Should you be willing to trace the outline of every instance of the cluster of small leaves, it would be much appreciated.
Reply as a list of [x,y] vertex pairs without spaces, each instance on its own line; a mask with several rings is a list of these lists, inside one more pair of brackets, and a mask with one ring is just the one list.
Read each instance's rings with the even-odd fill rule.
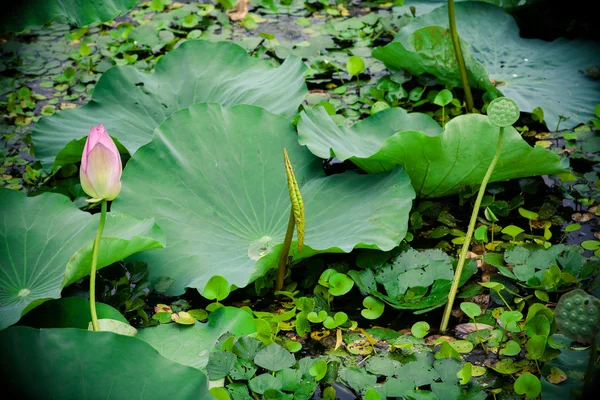
[[[339,379],[366,398],[370,390],[375,391],[381,399],[392,397],[410,398],[414,396],[436,396],[440,398],[459,398],[465,395],[475,399],[483,399],[487,396],[479,387],[471,385],[467,387],[472,375],[470,362],[462,365],[461,361],[448,357],[435,357],[431,351],[421,351],[410,355],[395,357],[391,355],[376,355],[366,360],[363,368],[344,366],[339,370]],[[465,366],[469,369],[468,374],[464,372]],[[478,376],[484,373],[486,369],[482,369]]]
[[[133,325],[138,324],[142,326],[151,325],[152,323],[147,313],[147,305],[146,301],[152,290],[159,292],[163,290],[162,285],[166,285],[165,291],[170,284],[168,281],[157,282],[154,287],[148,278],[148,268],[146,263],[140,262],[125,263],[120,262],[114,264],[99,271],[97,275],[96,288],[98,298],[97,300],[114,307],[123,313]],[[89,287],[89,283],[86,282],[83,287]]]
[[590,278],[597,274],[599,261],[596,257],[589,258],[583,257],[580,246],[570,245],[556,245],[546,249],[529,250],[523,247],[516,247],[506,251],[503,255],[499,253],[487,253],[485,257],[486,262],[497,267],[499,272],[503,275],[520,283],[526,287],[554,292],[580,284],[588,284]]
[[[432,249],[420,252],[410,248],[394,257],[390,262],[376,264],[367,269],[350,271],[350,275],[362,291],[398,309],[404,309],[419,310],[415,313],[423,313],[443,305],[446,301],[454,271],[452,259],[440,250]],[[470,261],[465,267],[461,280],[461,287],[476,272],[476,265]],[[378,285],[383,286],[383,291],[379,290]]]
[[[258,394],[270,399],[310,399],[315,391],[319,382],[323,380],[328,371],[327,361],[323,358],[312,359],[307,357],[297,361],[289,351],[275,343],[268,345],[253,337],[243,336],[236,339],[232,336],[222,337],[217,346],[217,351],[211,352],[206,369],[208,375],[211,380],[216,380],[227,378],[226,390],[233,400],[250,398],[250,394]],[[224,389],[213,390],[215,394]]]

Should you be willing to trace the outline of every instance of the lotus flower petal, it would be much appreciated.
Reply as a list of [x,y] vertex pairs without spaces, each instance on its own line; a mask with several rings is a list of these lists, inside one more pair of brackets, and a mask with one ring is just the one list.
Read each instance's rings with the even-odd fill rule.
[[80,179],[83,190],[96,201],[104,199],[109,200],[113,200],[119,194],[121,187],[121,183],[122,165],[120,155],[114,142],[101,124],[96,127],[92,127],[86,142],[82,156],[82,161],[80,171]]

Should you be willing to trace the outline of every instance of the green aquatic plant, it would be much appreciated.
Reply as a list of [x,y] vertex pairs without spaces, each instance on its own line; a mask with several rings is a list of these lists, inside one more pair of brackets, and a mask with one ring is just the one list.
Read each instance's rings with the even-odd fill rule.
[[507,250],[503,254],[497,253],[486,253],[485,258],[486,262],[496,267],[500,274],[516,281],[521,285],[534,289],[538,289],[538,295],[541,290],[548,292],[561,292],[571,288],[575,285],[580,285],[580,288],[585,288],[590,284],[589,279],[597,275],[599,260],[595,257],[586,258],[582,254],[581,246],[557,244],[547,248],[529,250],[523,247],[517,247]]
[[0,31],[13,32],[20,32],[29,27],[41,26],[51,21],[62,21],[81,26],[89,25],[95,22],[106,22],[124,14],[136,5],[139,0],[106,0],[97,2],[85,0],[71,0],[67,3],[60,0],[29,0],[31,1],[16,2],[8,6],[3,7],[3,11],[0,18]]
[[114,67],[105,72],[95,86],[92,98],[85,106],[64,110],[49,117],[43,117],[36,125],[32,135],[36,157],[47,170],[56,170],[64,165],[79,162],[84,144],[83,132],[87,132],[91,125],[101,121],[123,152],[132,155],[143,145],[151,141],[155,129],[172,113],[196,103],[213,102],[229,106],[240,104],[258,105],[270,112],[292,119],[307,92],[303,75],[306,70],[305,63],[292,55],[276,68],[267,61],[250,56],[241,46],[227,42],[212,42],[204,40],[189,40],[176,49],[161,57],[157,63],[153,73],[149,74],[131,65]]
[[[514,17],[495,5],[482,2],[465,1],[455,3],[455,16],[470,86],[486,91],[494,98],[499,94],[514,99],[522,112],[533,112],[538,107],[543,110],[545,123],[552,130],[561,122],[562,129],[572,128],[582,123],[586,124],[594,115],[592,106],[598,103],[600,86],[587,67],[600,64],[600,53],[597,42],[588,40],[559,38],[550,42],[522,37]],[[448,27],[449,22],[447,5],[443,5],[426,14],[422,14],[400,29],[393,41],[385,46],[373,48],[373,57],[382,61],[391,69],[404,69],[414,75],[431,74],[442,84],[450,88],[461,86],[461,80]]]
[[498,141],[496,147],[496,152],[481,183],[479,190],[473,209],[467,232],[462,247],[448,299],[440,327],[440,331],[444,332],[447,328],[452,309],[462,272],[470,246],[478,216],[481,203],[485,194],[487,184],[501,155],[505,128],[509,127],[517,121],[520,115],[519,109],[517,105],[513,100],[506,98],[499,98],[492,101],[488,107],[488,117],[490,122],[499,129]]
[[[420,252],[410,248],[394,257],[388,262],[387,257],[380,263],[375,263],[359,270],[350,270],[348,273],[361,291],[384,302],[394,308],[402,310],[414,310],[415,314],[427,312],[443,305],[446,301],[453,277],[453,260],[445,253],[438,249],[431,249]],[[464,269],[460,283],[461,287],[475,272],[477,268],[474,262],[469,262]]]
[[[393,170],[396,165],[403,165],[419,198],[436,198],[458,193],[463,187],[480,185],[486,173],[487,164],[481,160],[492,160],[500,131],[485,115],[471,114],[458,116],[449,121],[443,129],[430,117],[421,113],[409,113],[400,108],[388,108],[350,126],[339,126],[323,107],[307,108],[301,112],[298,124],[298,139],[301,144],[307,146],[312,153],[324,159],[334,156],[342,161],[349,160],[365,171],[371,173]],[[490,182],[540,175],[564,173],[565,169],[557,155],[539,146],[531,147],[512,126],[504,130],[502,150],[495,169],[489,179]]]
[[348,60],[346,66],[347,71],[350,76],[356,76],[357,82],[357,90],[360,94],[360,74],[365,71],[365,64],[362,58],[358,56],[351,56]]
[[[24,193],[0,188],[0,225],[6,228],[0,231],[0,239],[4,244],[0,249],[0,320],[0,330],[14,324],[24,315],[47,300],[60,298],[62,289],[90,274],[94,241],[99,226],[100,214],[92,215],[79,209],[68,197],[54,193],[46,193],[33,197],[26,197]],[[108,222],[100,240],[97,269],[107,266],[140,251],[164,247],[165,239],[163,231],[155,224],[154,219],[137,219],[127,215],[112,212],[105,215]]]
[[[328,252],[349,252],[356,247],[390,250],[402,240],[406,232],[406,222],[414,194],[407,176],[400,167],[390,174],[362,175],[351,172],[324,177],[321,161],[298,144],[293,125],[287,119],[255,106],[239,105],[232,107],[202,103],[174,113],[155,132],[153,140],[133,155],[124,171],[122,192],[113,204],[112,209],[154,216],[167,235],[169,246],[163,251],[149,253],[144,260],[148,265],[150,282],[162,277],[169,277],[175,280],[165,293],[169,295],[180,295],[188,288],[195,288],[201,292],[212,275],[220,275],[234,287],[244,287],[277,268],[287,229],[290,210],[289,188],[285,184],[286,172],[282,166],[282,148],[286,148],[304,203],[306,220],[302,251],[292,242],[288,255],[294,263],[319,253]],[[140,207],[140,192],[144,192],[144,207]],[[155,168],[160,160],[161,169]]]

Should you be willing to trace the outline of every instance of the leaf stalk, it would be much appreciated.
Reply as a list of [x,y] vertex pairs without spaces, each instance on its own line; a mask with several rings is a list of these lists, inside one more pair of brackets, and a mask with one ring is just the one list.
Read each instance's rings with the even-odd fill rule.
[[454,0],[448,0],[448,11],[450,31],[456,58],[458,64],[461,81],[465,95],[467,113],[473,113],[474,105],[471,89],[469,84],[467,70],[461,48],[459,37],[457,31],[455,17]]
[[445,309],[440,327],[441,333],[447,330],[449,320],[452,310],[462,272],[473,235],[481,203],[484,196],[487,184],[501,155],[502,145],[504,133],[504,128],[500,128],[495,154],[482,181],[473,209],[469,225],[463,244],[449,294],[448,301]]
[[90,288],[89,292],[90,298],[90,309],[92,321],[92,326],[94,331],[100,331],[95,302],[95,294],[97,263],[100,241],[103,232],[106,219],[107,207],[107,200],[102,200],[101,205],[101,214],[100,221],[94,243],[92,258],[92,262],[90,274]]

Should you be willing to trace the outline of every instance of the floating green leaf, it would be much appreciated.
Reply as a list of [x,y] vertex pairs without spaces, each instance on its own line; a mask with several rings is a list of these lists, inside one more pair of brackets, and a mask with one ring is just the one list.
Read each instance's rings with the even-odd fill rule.
[[[260,108],[242,105],[228,108],[215,104],[199,104],[174,114],[156,130],[153,141],[133,156],[123,174],[122,192],[114,203],[113,210],[129,210],[135,215],[153,215],[167,234],[168,247],[163,251],[149,252],[144,260],[148,262],[151,280],[166,275],[176,280],[166,294],[181,294],[187,286],[202,290],[212,275],[221,275],[232,285],[243,287],[276,266],[285,233],[289,210],[289,195],[284,171],[281,167],[281,149],[286,146],[304,197],[306,218],[305,245],[301,253],[293,245],[290,254],[295,261],[322,252],[348,252],[357,247],[391,250],[406,234],[408,214],[414,194],[407,177],[400,168],[391,173],[367,176],[350,173],[324,177],[319,160],[298,144],[291,123]],[[139,206],[140,192],[144,192],[144,207]],[[163,167],[156,170],[157,159]]]
[[430,327],[430,326],[427,322],[423,321],[419,321],[414,324],[411,328],[411,334],[417,338],[422,338],[426,336],[429,331]]
[[[428,250],[421,252],[411,249],[397,256],[392,265],[387,265],[377,271],[376,275],[370,268],[357,271],[348,271],[350,275],[361,290],[373,296],[398,309],[404,309],[421,310],[415,313],[423,313],[438,307],[446,303],[453,275],[452,261],[448,255],[439,250]],[[470,276],[477,271],[476,263],[472,260],[466,264],[458,286],[464,285]],[[378,289],[377,282],[385,288],[385,294]]]
[[279,345],[274,343],[259,351],[256,355],[254,359],[255,364],[270,371],[279,371],[292,366],[296,363],[294,356],[288,351]]
[[321,381],[325,376],[327,372],[327,364],[326,360],[322,359],[320,359],[312,365],[309,371],[310,375],[314,376],[316,381]]
[[281,389],[282,385],[281,380],[272,375],[268,373],[264,373],[253,378],[249,381],[248,385],[251,390],[256,393],[261,394],[268,390],[276,390]]
[[534,375],[528,372],[522,373],[522,375],[518,377],[514,384],[514,389],[516,393],[521,395],[525,395],[527,399],[532,399],[536,397],[540,394],[541,390],[541,384],[538,378]]
[[521,351],[521,346],[517,342],[513,340],[508,340],[504,345],[500,352],[501,355],[510,356],[514,356],[518,355]]
[[348,275],[341,273],[335,273],[329,277],[328,281],[329,287],[329,293],[334,296],[339,296],[343,295],[347,293],[351,290],[354,285],[353,281]]
[[334,329],[344,324],[348,321],[348,317],[346,313],[339,311],[341,312],[337,312],[332,316],[328,316],[323,322],[323,326],[328,329]]
[[228,351],[218,351],[210,354],[206,368],[206,372],[210,380],[216,380],[221,379],[226,377],[234,367],[238,358],[232,353]]
[[460,305],[461,310],[466,314],[472,319],[481,315],[482,310],[478,304],[470,302],[462,302]]
[[537,213],[527,210],[521,207],[520,206],[518,210],[520,215],[529,220],[534,220],[538,218],[539,216]]
[[472,376],[472,363],[468,362],[458,371],[457,376],[460,380],[460,384],[462,385],[466,385],[470,380]]
[[91,126],[101,122],[109,134],[121,144],[132,155],[139,147],[149,142],[156,127],[173,112],[196,103],[207,102],[217,102],[225,105],[248,104],[261,106],[269,111],[291,118],[307,92],[303,77],[306,67],[299,59],[291,57],[278,68],[274,68],[266,61],[249,56],[243,48],[230,42],[187,41],[187,42],[160,59],[153,74],[147,74],[132,66],[115,67],[104,73],[95,88],[92,100],[84,107],[63,111],[52,116],[43,118],[37,124],[33,134],[36,157],[46,169],[55,169],[63,165],[80,161],[85,138]]
[[[99,214],[93,215],[79,210],[67,197],[57,194],[45,194],[28,198],[22,193],[6,189],[0,189],[0,203],[2,207],[0,214],[0,242],[5,243],[0,248],[0,330],[18,321],[24,314],[47,300],[59,298],[62,288],[89,274],[93,242],[99,223]],[[107,215],[106,227],[100,245],[98,264],[99,269],[140,251],[161,247],[164,243],[164,235],[152,219],[139,220],[123,214],[111,213]]]
[[514,225],[509,225],[502,229],[502,233],[512,236],[514,240],[519,234],[520,234],[524,232],[524,230]]
[[[420,198],[440,197],[456,193],[463,186],[480,184],[495,152],[495,147],[490,144],[497,142],[499,129],[488,121],[488,117],[481,115],[465,115],[457,117],[446,124],[444,132],[430,117],[416,113],[409,114],[397,108],[382,111],[348,128],[338,127],[324,109],[320,108],[303,110],[298,127],[300,143],[307,146],[315,155],[324,158],[335,156],[342,161],[348,159],[367,172],[389,171],[397,164],[404,166]],[[514,178],[564,172],[564,168],[556,155],[538,146],[531,148],[513,127],[506,127],[501,156],[489,182],[501,181]]]
[[384,313],[385,304],[380,300],[372,296],[368,296],[363,299],[363,305],[366,309],[361,310],[361,314],[364,318],[373,320],[378,318]]
[[365,64],[361,57],[357,56],[352,56],[348,59],[346,67],[349,75],[351,76],[355,76],[359,75],[364,72],[365,68]]
[[[507,265],[512,265],[512,270],[506,267],[501,259],[494,259],[486,257],[486,261],[490,262],[499,269],[500,273],[508,277],[522,282],[533,288],[545,289],[543,291],[556,291],[563,287],[571,285],[590,276],[595,267],[594,259],[585,259],[579,246],[555,245],[547,249],[528,250],[522,247],[515,247],[504,252],[504,260]],[[521,229],[511,225],[505,228],[510,235],[521,233]]]
[[527,351],[527,358],[533,360],[537,360],[541,359],[544,353],[546,346],[547,340],[547,336],[536,335],[527,340],[525,347]]

